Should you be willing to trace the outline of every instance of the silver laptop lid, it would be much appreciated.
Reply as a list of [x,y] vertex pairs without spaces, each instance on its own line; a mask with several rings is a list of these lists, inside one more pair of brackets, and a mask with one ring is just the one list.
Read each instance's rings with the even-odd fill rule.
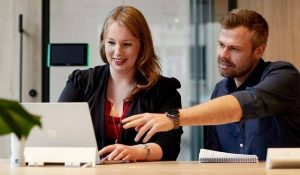
[[[22,103],[23,107],[30,112],[41,116],[42,129],[36,127],[33,128],[26,141],[25,146],[25,157],[29,165],[42,164],[46,162],[51,163],[63,162],[67,166],[79,165],[84,162],[89,162],[93,166],[100,163],[100,158],[98,152],[97,145],[90,113],[89,108],[87,103],[77,103],[70,102],[66,103]],[[61,157],[61,152],[64,152],[65,156]]]
[[42,125],[42,129],[35,127],[32,130],[26,142],[26,147],[97,147],[93,126],[90,113],[89,108],[87,103],[22,103],[23,107],[30,112],[41,116]]

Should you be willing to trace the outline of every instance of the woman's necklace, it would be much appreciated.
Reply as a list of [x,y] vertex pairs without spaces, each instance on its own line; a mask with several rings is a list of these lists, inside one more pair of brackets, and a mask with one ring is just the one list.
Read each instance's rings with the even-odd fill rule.
[[[120,94],[113,94],[113,92],[112,92],[114,88],[112,87],[112,83],[108,83],[108,87],[107,96],[109,100],[111,103],[111,108],[109,114],[110,117],[112,117],[113,126],[115,133],[116,137],[115,143],[119,143],[118,142],[121,136],[122,127],[120,124],[121,121],[125,116],[128,111],[129,106],[129,102],[124,102],[125,96],[123,97],[124,98],[120,97]],[[113,98],[115,97],[113,96],[116,95],[116,97],[119,97],[119,100],[123,99],[122,101],[123,109],[121,114],[118,114],[118,112],[114,112],[114,111],[118,111],[117,104],[116,106],[118,99]],[[130,90],[126,88],[128,92],[124,91],[123,91],[124,89],[125,88],[119,89],[126,93],[120,93],[123,94],[129,94],[131,91],[133,87],[133,83],[132,86],[131,85]],[[116,116],[116,115],[120,115],[121,116]],[[115,102],[115,107],[114,105]],[[113,108],[114,107],[116,108]],[[117,119],[119,120],[116,120]]]
[[111,105],[110,117],[112,117],[114,129],[116,137],[115,143],[118,143],[119,139],[120,139],[121,135],[122,128],[120,123],[122,119],[123,119],[126,114],[128,110],[129,104],[128,102],[123,103],[123,111],[121,115],[121,117],[118,117],[118,121],[115,120],[116,116],[114,116],[111,114],[112,112],[113,106],[113,102],[111,102]]

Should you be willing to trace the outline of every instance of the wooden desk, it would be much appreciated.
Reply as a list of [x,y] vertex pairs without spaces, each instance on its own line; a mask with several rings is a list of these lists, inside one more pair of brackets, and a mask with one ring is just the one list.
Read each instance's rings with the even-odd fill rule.
[[196,161],[184,161],[154,162],[149,162],[131,163],[125,164],[103,165],[97,165],[96,168],[69,168],[62,166],[29,167],[19,167],[11,168],[8,160],[0,160],[0,174],[3,175],[186,175],[253,175],[291,175],[300,174],[300,169],[285,169],[265,170],[265,163],[242,163],[238,164],[234,163],[200,163]]

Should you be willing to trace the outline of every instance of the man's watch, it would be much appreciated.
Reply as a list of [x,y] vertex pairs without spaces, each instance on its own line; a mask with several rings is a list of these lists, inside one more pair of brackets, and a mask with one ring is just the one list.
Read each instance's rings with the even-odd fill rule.
[[171,109],[166,112],[166,116],[171,119],[174,125],[173,124],[173,129],[178,129],[180,126],[180,114],[178,110],[176,109]]

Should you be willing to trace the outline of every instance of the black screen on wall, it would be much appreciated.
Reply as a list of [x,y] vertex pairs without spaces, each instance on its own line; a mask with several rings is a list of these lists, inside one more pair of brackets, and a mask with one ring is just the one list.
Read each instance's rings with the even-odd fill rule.
[[88,44],[80,43],[75,43],[77,44],[71,43],[59,43],[54,44],[50,44],[50,66],[86,66],[88,63]]

